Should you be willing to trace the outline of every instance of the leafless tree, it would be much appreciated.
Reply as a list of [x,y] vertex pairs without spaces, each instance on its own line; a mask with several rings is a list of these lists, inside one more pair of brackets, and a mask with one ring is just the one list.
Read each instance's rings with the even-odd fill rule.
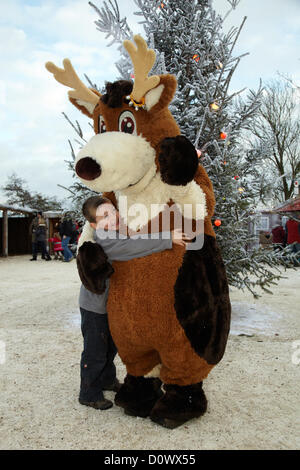
[[43,211],[50,210],[63,210],[62,203],[55,197],[50,197],[37,192],[32,192],[27,188],[27,184],[25,180],[19,177],[15,173],[11,173],[8,177],[6,184],[1,188],[5,195],[9,204],[16,205],[23,207],[27,206],[37,210]]
[[260,112],[251,124],[251,130],[255,139],[254,148],[260,152],[264,165],[264,170],[274,177],[273,198],[278,201],[284,201],[290,198],[293,194],[294,182],[300,175],[300,101],[299,91],[286,79],[278,79],[266,84],[261,104]]

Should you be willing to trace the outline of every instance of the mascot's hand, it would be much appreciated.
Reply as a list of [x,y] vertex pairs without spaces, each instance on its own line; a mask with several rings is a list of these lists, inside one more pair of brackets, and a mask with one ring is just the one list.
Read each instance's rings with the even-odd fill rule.
[[106,285],[105,280],[109,278],[113,274],[114,270],[111,265],[107,260],[107,256],[100,245],[90,242],[84,242],[82,246],[79,249],[76,259],[79,276],[83,285],[90,291],[96,294],[102,294],[105,290]]
[[185,185],[192,181],[196,173],[198,166],[198,156],[195,148],[191,142],[185,137],[180,135],[173,138],[165,138],[161,143],[160,153],[158,158],[161,176],[162,181],[170,185]]

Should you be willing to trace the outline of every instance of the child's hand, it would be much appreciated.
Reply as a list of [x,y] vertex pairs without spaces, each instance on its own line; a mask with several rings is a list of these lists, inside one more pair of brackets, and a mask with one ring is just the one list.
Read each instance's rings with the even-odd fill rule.
[[182,246],[186,246],[186,241],[192,240],[187,238],[185,233],[184,233],[179,229],[174,229],[171,233],[173,245],[174,244]]

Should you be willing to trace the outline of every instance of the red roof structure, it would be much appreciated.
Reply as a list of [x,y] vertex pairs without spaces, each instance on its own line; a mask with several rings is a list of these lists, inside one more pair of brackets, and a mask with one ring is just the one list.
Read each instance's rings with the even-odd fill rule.
[[277,212],[289,212],[300,211],[300,196],[295,197],[297,198],[290,199],[286,201],[274,209]]

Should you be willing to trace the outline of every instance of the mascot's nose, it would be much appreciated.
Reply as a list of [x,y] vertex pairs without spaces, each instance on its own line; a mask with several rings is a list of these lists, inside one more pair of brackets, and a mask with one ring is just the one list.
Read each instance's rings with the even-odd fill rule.
[[76,165],[75,170],[78,176],[83,179],[90,181],[95,179],[101,175],[101,167],[93,158],[89,157],[86,157],[79,160]]

